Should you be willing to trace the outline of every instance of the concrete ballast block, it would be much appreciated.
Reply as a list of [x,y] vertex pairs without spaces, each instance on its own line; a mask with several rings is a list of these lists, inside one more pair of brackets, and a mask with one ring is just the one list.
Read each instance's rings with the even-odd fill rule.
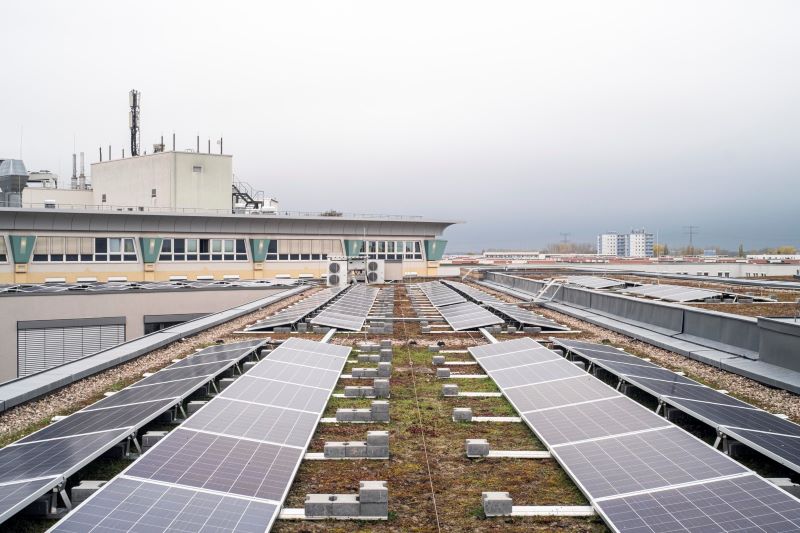
[[143,450],[151,447],[168,434],[168,431],[148,431],[142,436],[141,441],[141,445]]
[[86,500],[109,481],[104,480],[82,480],[79,484],[71,489],[70,496],[71,504],[76,505]]
[[445,356],[433,356],[432,360],[432,364],[436,366],[440,366],[445,364]]
[[434,344],[435,345],[429,345],[428,347],[428,351],[430,352],[437,353],[440,351],[440,347],[439,346]]
[[388,431],[369,431],[367,434],[367,442],[366,440],[368,446],[388,446],[389,442],[389,435]]
[[450,369],[448,368],[437,368],[436,371],[436,377],[439,378],[449,378],[450,376]]
[[489,455],[490,448],[487,440],[483,439],[466,439],[465,442],[466,453],[467,457],[484,457]]
[[367,443],[359,441],[352,441],[347,443],[347,446],[345,446],[346,453],[346,457],[367,457]]
[[235,380],[235,378],[223,378],[219,380],[218,384],[218,388],[220,392],[222,391],[232,384]]
[[332,502],[330,516],[335,517],[355,517],[360,515],[360,503],[357,494],[336,494]]
[[390,377],[392,372],[392,364],[388,362],[378,362],[377,373],[378,377]]
[[359,488],[359,501],[363,503],[384,503],[388,502],[388,485],[386,481],[361,481]]
[[471,408],[454,408],[452,414],[453,420],[458,421],[471,421],[473,416]]
[[332,504],[334,495],[328,494],[307,494],[305,500],[304,509],[306,517],[327,517],[331,515],[332,509]]
[[196,412],[206,404],[209,403],[206,401],[190,401],[187,405],[186,411],[187,415],[191,415]]
[[442,388],[443,396],[448,397],[453,397],[458,396],[459,392],[459,388],[457,384],[444,384]]
[[509,515],[512,513],[513,501],[508,492],[482,492],[482,500],[485,516],[500,516]]
[[329,458],[342,458],[346,457],[346,453],[347,445],[345,442],[340,442],[332,441],[324,443],[324,457]]

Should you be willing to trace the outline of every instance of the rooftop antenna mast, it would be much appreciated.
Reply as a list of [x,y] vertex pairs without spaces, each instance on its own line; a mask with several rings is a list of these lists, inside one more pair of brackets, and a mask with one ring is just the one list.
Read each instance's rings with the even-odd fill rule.
[[129,101],[130,109],[129,116],[130,138],[130,146],[131,156],[139,156],[140,140],[140,107],[141,93],[134,89],[129,92]]

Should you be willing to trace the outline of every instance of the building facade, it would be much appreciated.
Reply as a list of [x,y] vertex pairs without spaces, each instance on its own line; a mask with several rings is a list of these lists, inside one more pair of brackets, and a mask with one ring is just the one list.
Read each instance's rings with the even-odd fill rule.
[[165,281],[178,275],[190,279],[222,279],[226,276],[238,276],[242,279],[324,277],[330,256],[366,257],[386,260],[405,274],[435,275],[446,245],[441,233],[454,222],[429,220],[413,217],[371,217],[280,215],[225,215],[83,210],[0,208],[0,283],[41,283],[49,281],[71,282],[120,280],[135,281]]
[[654,255],[653,251],[654,241],[653,234],[641,229],[632,231],[626,234],[621,234],[614,232],[604,233],[597,236],[597,254],[607,256],[634,257],[651,257]]

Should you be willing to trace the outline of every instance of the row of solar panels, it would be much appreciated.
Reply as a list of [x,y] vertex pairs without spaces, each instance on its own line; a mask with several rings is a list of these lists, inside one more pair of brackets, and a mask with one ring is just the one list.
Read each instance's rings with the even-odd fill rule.
[[135,281],[67,283],[22,284],[0,285],[0,294],[7,293],[50,293],[75,292],[138,291],[143,290],[150,291],[184,289],[200,289],[226,287],[255,288],[291,286],[296,284],[296,280],[235,280],[204,280],[190,281],[186,280],[154,282],[141,282]]
[[451,288],[438,281],[422,283],[416,285],[426,296],[454,331],[464,331],[488,326],[504,324],[503,320],[481,306],[467,300]]
[[722,297],[723,293],[716,291],[676,285],[660,284],[658,285],[642,285],[635,287],[626,289],[624,292],[635,295],[675,302],[680,302],[701,301],[709,298],[718,299]]
[[264,532],[272,527],[329,398],[350,353],[350,348],[293,338],[283,343],[125,470],[49,531],[67,533],[103,531]]
[[342,292],[342,288],[325,288],[281,310],[273,315],[262,320],[246,328],[245,331],[262,331],[274,329],[276,327],[293,325],[310,315],[325,305]]
[[469,348],[477,361],[497,384],[521,416],[587,497],[612,530],[621,532],[736,531],[792,531],[800,529],[800,502],[725,455],[588,374],[569,361],[528,338]]
[[353,286],[340,298],[311,320],[311,324],[359,332],[362,328],[380,290],[370,286],[358,284]]
[[568,276],[566,279],[568,283],[587,288],[599,290],[620,287],[625,287],[627,284],[623,281],[610,278],[595,276]]
[[171,365],[91,405],[5,447],[0,450],[0,522],[4,521],[49,490],[63,483],[65,479],[115,445],[135,434],[137,430],[178,404],[195,391],[262,347],[265,341],[259,340],[210,347]]
[[549,331],[567,331],[569,328],[526,309],[521,308],[517,305],[503,301],[496,297],[484,291],[460,282],[444,281],[443,283],[461,293],[490,309],[507,320],[515,322],[523,326],[529,326],[540,327],[544,330]]
[[720,434],[727,435],[790,468],[800,474],[800,426],[697,382],[612,347],[604,345],[579,341],[552,339],[555,345],[560,346],[599,367],[617,376],[620,380],[633,385],[653,396],[663,403],[671,406],[713,427]]

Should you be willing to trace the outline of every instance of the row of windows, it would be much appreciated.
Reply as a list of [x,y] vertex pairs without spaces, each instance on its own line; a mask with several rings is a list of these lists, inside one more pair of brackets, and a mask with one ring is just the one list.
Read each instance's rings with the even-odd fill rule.
[[192,238],[188,239],[163,239],[159,261],[248,261],[245,239],[203,239]]
[[420,241],[367,241],[367,255],[369,259],[387,259],[391,260],[410,259],[422,260],[422,256],[421,245]]
[[[136,250],[135,238],[130,238],[38,236],[35,242],[32,259],[35,263],[56,262],[139,262],[139,257]],[[158,260],[166,262],[195,261],[249,261],[246,239],[167,238],[163,240]],[[341,240],[335,239],[274,239],[269,242],[265,261],[314,261],[327,260],[329,256],[343,256],[344,252]],[[370,259],[407,260],[423,260],[421,241],[367,241],[365,252]],[[8,262],[8,253],[4,237],[0,236],[0,262]]]
[[344,255],[342,244],[341,240],[329,239],[278,239],[276,240],[271,240],[268,247],[266,257],[266,261],[310,261],[327,260],[329,255],[336,256]]
[[137,262],[138,259],[133,238],[102,238],[80,237],[66,237],[51,236],[47,237],[37,237],[33,252],[33,262]]

